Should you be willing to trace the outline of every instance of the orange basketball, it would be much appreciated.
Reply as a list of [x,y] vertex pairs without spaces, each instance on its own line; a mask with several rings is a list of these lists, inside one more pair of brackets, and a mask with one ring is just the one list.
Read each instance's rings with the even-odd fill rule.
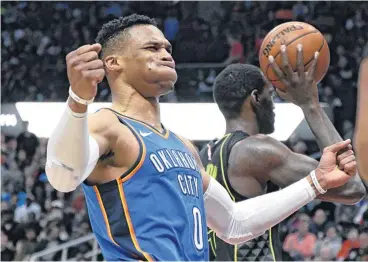
[[315,80],[317,83],[323,79],[328,69],[330,62],[330,53],[328,44],[323,35],[314,27],[306,23],[293,21],[281,24],[270,31],[264,39],[259,54],[260,67],[264,74],[276,88],[283,89],[284,87],[283,83],[279,81],[277,75],[275,75],[268,61],[268,56],[271,55],[275,58],[275,61],[282,71],[283,70],[282,65],[280,51],[280,46],[283,44],[287,46],[287,51],[289,62],[295,73],[297,70],[296,66],[297,62],[297,44],[303,44],[303,51],[305,70],[306,72],[311,65],[314,58],[314,54],[317,50],[319,54]]

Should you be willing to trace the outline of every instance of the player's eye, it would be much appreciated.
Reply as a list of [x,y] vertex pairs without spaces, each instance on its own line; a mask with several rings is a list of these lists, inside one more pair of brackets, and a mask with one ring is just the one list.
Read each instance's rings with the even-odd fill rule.
[[145,49],[152,51],[157,51],[158,50],[157,46],[150,46]]
[[167,52],[171,54],[172,54],[172,48],[168,48],[170,47],[166,48]]

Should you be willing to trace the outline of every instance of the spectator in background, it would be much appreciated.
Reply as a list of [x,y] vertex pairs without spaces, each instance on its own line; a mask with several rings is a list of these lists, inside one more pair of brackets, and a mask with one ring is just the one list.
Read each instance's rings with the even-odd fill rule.
[[169,41],[173,47],[173,49],[174,49],[176,37],[177,34],[179,29],[179,23],[176,10],[172,8],[172,9],[169,10],[167,17],[164,22],[164,34],[165,36]]
[[18,154],[20,150],[24,150],[26,155],[27,159],[32,160],[35,153],[39,145],[39,141],[35,134],[31,133],[28,129],[29,123],[28,121],[24,121],[23,124],[23,131],[17,138],[17,152]]
[[293,5],[292,9],[294,20],[301,21],[303,21],[308,14],[308,8],[304,3],[303,5],[302,1],[298,1],[297,3]]
[[358,243],[354,248],[350,249],[348,254],[346,258],[345,257],[345,261],[368,261],[368,231],[366,230],[364,231],[362,231],[359,236]]
[[290,257],[295,260],[300,260],[300,261],[309,259],[314,255],[314,251],[316,240],[317,239],[315,235],[309,232],[310,219],[307,214],[300,214],[298,221],[298,227],[297,232],[288,234],[286,238],[283,247],[284,251],[289,254]]
[[234,63],[244,63],[244,49],[243,45],[240,41],[242,35],[238,32],[231,32],[231,30],[226,33],[227,41],[230,47],[229,54],[228,58],[225,60],[224,64],[227,65]]
[[16,248],[16,252],[15,256],[14,261],[23,261],[28,258],[26,257],[34,253],[35,248],[37,245],[37,235],[36,230],[32,227],[26,224],[25,229],[25,237],[17,242]]
[[15,256],[15,251],[13,246],[11,242],[8,241],[8,236],[2,229],[1,234],[1,261],[13,261]]
[[340,236],[337,233],[336,225],[332,224],[329,224],[326,228],[326,237],[322,239],[317,240],[315,247],[315,254],[316,258],[315,259],[316,261],[320,261],[333,260],[336,256],[340,249],[342,244],[342,240]]
[[318,209],[315,213],[313,217],[313,220],[310,226],[310,232],[316,235],[318,239],[322,239],[324,237],[324,233],[326,232],[327,219],[324,210],[320,209]]
[[354,249],[358,249],[360,244],[359,243],[359,236],[358,231],[356,228],[352,228],[348,233],[347,239],[344,241],[337,255],[337,261],[344,261],[347,259],[348,259],[350,252]]
[[36,217],[38,220],[40,217],[41,212],[41,208],[40,206],[35,200],[33,196],[29,195],[30,196],[27,196],[25,203],[22,205],[17,207],[15,211],[14,221],[18,222],[19,223],[27,223],[29,218],[30,213],[33,213]]

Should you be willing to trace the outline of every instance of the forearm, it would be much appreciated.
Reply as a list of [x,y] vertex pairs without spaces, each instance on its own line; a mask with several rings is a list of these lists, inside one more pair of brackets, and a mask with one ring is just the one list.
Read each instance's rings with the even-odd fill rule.
[[343,140],[342,138],[323,109],[319,103],[315,102],[301,107],[305,116],[307,122],[316,139],[318,145],[321,151],[326,147]]
[[49,139],[47,149],[47,154],[46,173],[49,181],[54,188],[63,192],[68,192],[74,190],[85,178],[87,167],[93,165],[98,158],[98,146],[95,140],[89,135],[88,128],[87,116],[79,115],[86,112],[86,105],[84,109],[73,104],[70,99],[60,120]]
[[[343,140],[330,120],[325,112],[322,108],[318,103],[313,103],[313,104],[303,107],[302,108],[305,115],[307,121],[310,127],[316,138],[318,144],[321,151],[325,148],[335,143]],[[359,202],[364,196],[366,191],[364,186],[360,178],[359,173],[357,175],[351,178],[347,183],[340,187],[336,188],[330,190],[327,194],[319,196],[318,198],[325,201],[337,202],[350,205]]]
[[365,58],[361,64],[360,69],[359,75],[358,94],[358,103],[356,125],[355,130],[356,132],[354,142],[358,165],[359,170],[363,178],[368,182],[368,162],[364,160],[368,154],[368,123],[366,115],[368,111],[368,87],[367,89],[368,81],[368,58]]
[[262,234],[271,227],[279,223],[305,205],[314,199],[317,193],[310,178],[305,178],[279,191],[239,202],[235,203],[231,200],[225,189],[216,181],[212,179],[208,188],[205,194],[205,204],[207,220],[209,227],[213,229],[221,239],[231,244],[237,244],[245,242]]

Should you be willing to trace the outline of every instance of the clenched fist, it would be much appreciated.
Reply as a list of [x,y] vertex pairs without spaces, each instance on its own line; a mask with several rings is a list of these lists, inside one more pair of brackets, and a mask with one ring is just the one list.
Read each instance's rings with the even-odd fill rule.
[[67,72],[68,77],[70,85],[74,93],[84,100],[89,100],[95,97],[97,92],[97,84],[102,81],[105,75],[104,66],[103,61],[99,59],[98,55],[102,48],[100,44],[94,44],[92,45],[85,45],[78,48],[78,49],[71,52],[66,56]]
[[[356,175],[357,169],[357,165],[354,153],[351,149],[351,142],[349,138],[348,140],[342,141],[325,148],[318,167],[316,170],[316,174],[318,171],[324,178],[324,182],[326,183],[325,188],[326,189],[339,187],[345,184],[352,176]],[[347,150],[338,156],[337,157],[337,153],[343,150]]]

